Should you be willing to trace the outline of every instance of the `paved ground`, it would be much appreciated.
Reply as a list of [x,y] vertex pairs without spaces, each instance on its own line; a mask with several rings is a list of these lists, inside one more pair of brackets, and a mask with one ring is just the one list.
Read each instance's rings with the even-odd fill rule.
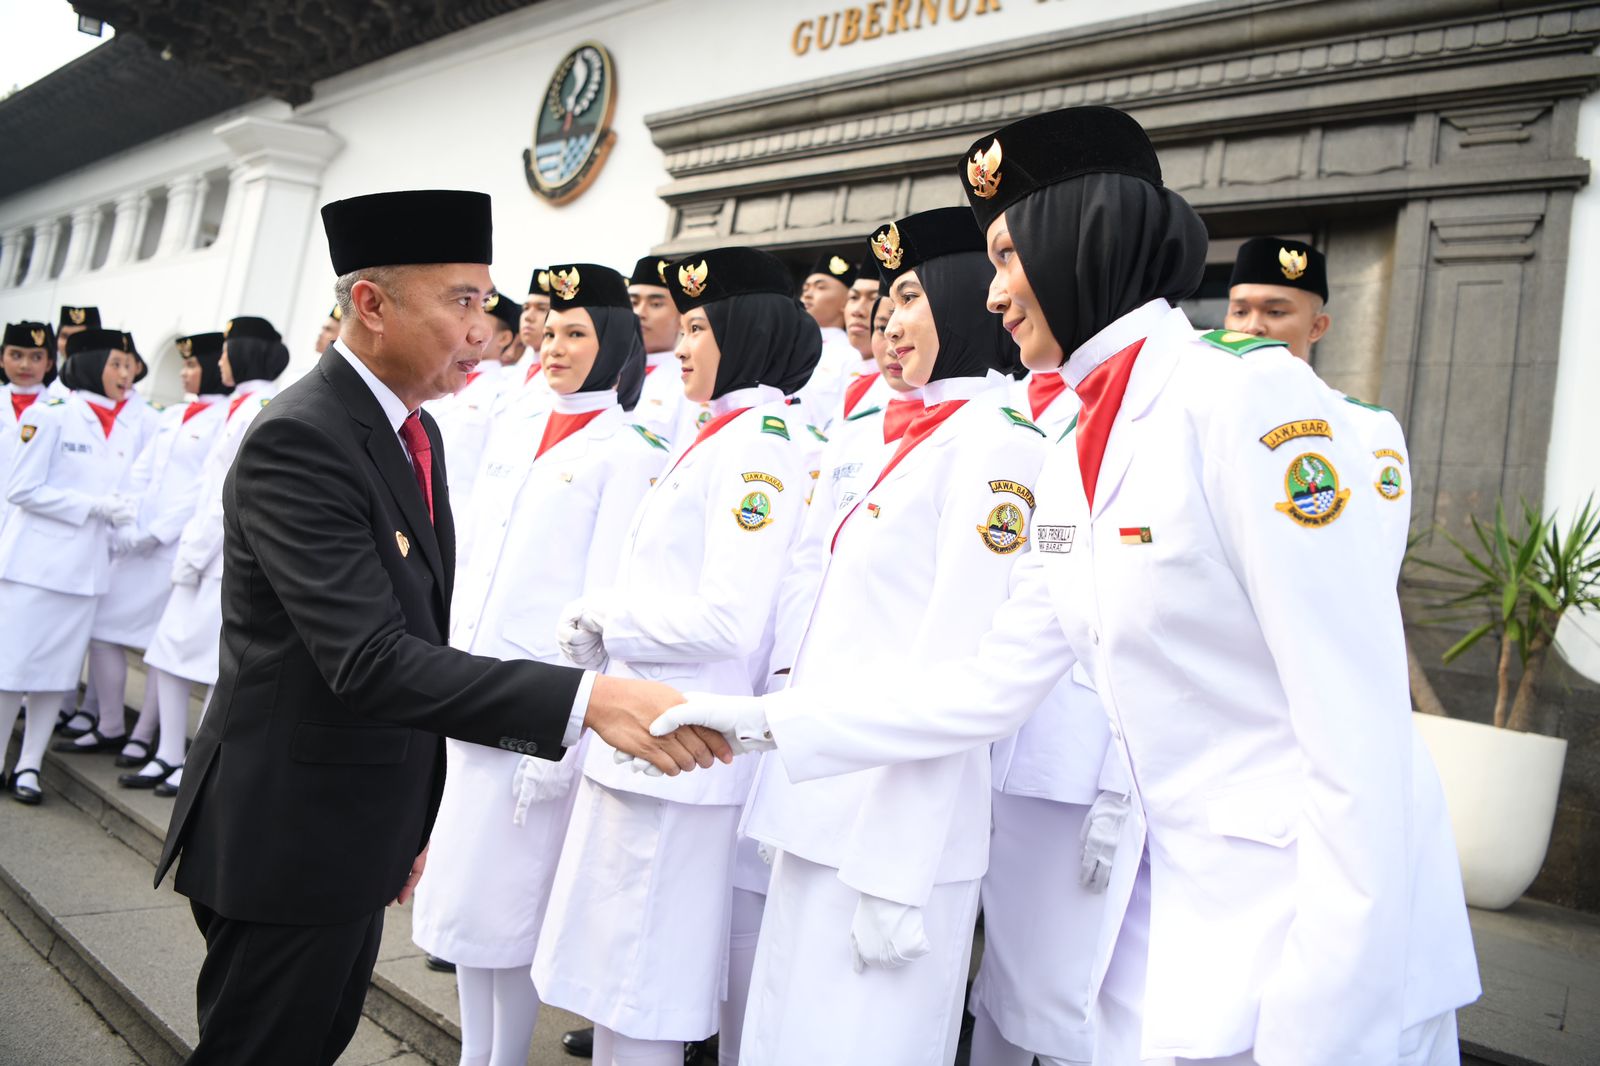
[[0,1029],[0,1066],[138,1066],[142,1061],[48,961],[44,960],[4,917],[0,917],[0,1000],[0,1017],[8,1020]]

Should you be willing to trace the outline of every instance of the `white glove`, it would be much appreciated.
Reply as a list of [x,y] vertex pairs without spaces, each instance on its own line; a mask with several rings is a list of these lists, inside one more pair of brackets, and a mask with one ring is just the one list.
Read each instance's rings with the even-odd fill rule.
[[599,607],[591,601],[580,599],[569,604],[561,612],[556,629],[557,644],[566,658],[583,669],[600,670],[604,668],[609,658],[603,643],[604,617]]
[[700,693],[687,693],[684,703],[668,709],[650,725],[650,732],[657,737],[668,735],[684,725],[699,725],[722,733],[736,755],[776,749],[760,697],[750,696],[730,696]]
[[157,537],[142,530],[135,524],[114,527],[111,534],[111,551],[118,555],[147,553],[159,544]]
[[931,945],[926,936],[919,908],[861,894],[852,921],[850,933],[853,969],[860,974],[869,966],[885,969],[897,969],[931,952]]
[[526,813],[532,804],[556,799],[566,795],[571,787],[581,760],[569,752],[563,759],[556,761],[540,759],[530,756],[522,756],[513,771],[511,786],[511,794],[514,801],[513,824],[519,826],[525,823]]
[[90,506],[90,516],[99,518],[114,526],[122,526],[133,522],[137,515],[137,507],[131,499],[118,495],[113,495],[96,499]]
[[1093,803],[1080,829],[1080,841],[1083,846],[1079,881],[1082,886],[1095,894],[1104,892],[1109,882],[1112,865],[1123,826],[1131,808],[1128,795],[1103,790]]
[[201,570],[180,555],[174,562],[171,574],[172,584],[184,586],[194,586],[198,584],[201,576]]

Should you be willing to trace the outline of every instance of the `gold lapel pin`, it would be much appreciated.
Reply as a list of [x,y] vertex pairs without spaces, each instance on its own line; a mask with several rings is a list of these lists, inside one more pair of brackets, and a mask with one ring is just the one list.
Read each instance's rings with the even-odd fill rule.
[[410,542],[403,532],[396,530],[395,535],[397,545],[403,558],[408,557],[410,549]]

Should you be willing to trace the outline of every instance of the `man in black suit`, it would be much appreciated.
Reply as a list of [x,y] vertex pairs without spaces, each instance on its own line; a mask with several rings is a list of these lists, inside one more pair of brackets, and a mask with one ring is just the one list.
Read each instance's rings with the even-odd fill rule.
[[720,740],[686,733],[657,744],[645,727],[678,697],[672,689],[528,661],[502,662],[446,647],[454,558],[454,533],[438,430],[420,404],[461,387],[488,339],[481,308],[490,293],[490,197],[479,193],[434,191],[382,194],[331,203],[322,209],[335,268],[343,331],[312,372],[279,395],[250,428],[225,484],[225,559],[219,681],[193,746],[157,872],[157,884],[181,850],[176,888],[189,898],[208,951],[196,986],[201,1037],[189,1063],[333,1064],[354,1033],[375,959],[386,904],[405,901],[420,875],[445,773],[443,735],[555,760],[588,728],[672,774],[729,754]]

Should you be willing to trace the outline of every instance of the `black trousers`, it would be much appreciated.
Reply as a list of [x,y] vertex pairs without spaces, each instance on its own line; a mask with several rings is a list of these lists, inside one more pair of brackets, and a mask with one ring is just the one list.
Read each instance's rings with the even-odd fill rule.
[[275,925],[229,919],[191,900],[195,920],[208,948],[196,985],[200,1040],[187,1061],[188,1066],[332,1066],[354,1035],[379,948],[383,921],[383,910],[352,922],[326,926]]

